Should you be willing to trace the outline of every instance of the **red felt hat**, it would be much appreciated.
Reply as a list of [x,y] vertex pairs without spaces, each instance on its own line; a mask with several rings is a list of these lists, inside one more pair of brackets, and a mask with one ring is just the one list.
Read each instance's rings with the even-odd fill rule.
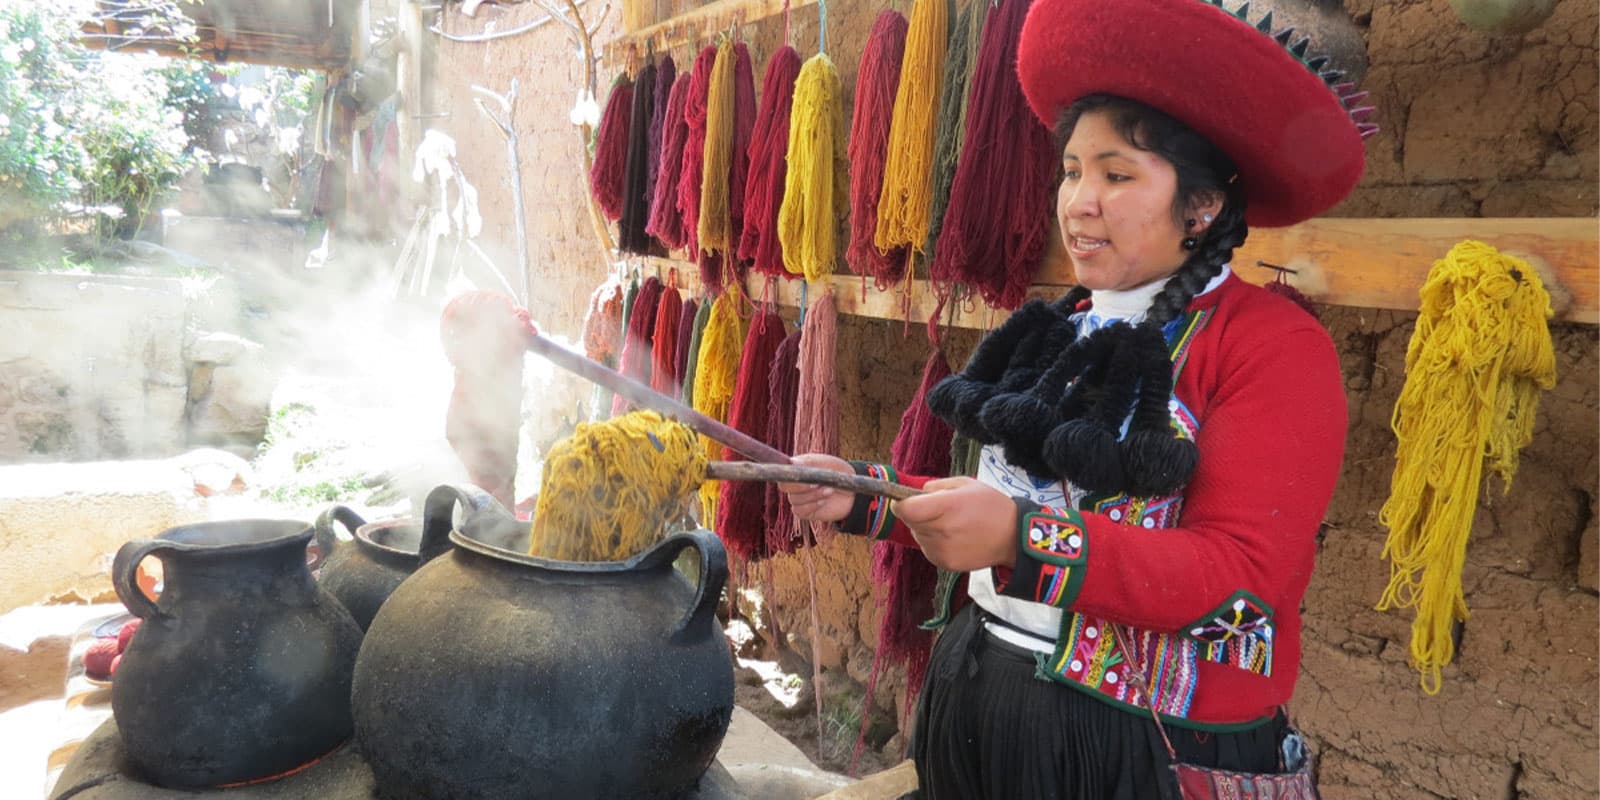
[[1024,24],[1018,48],[1018,72],[1023,92],[1036,115],[1052,128],[1060,111],[1086,94],[1109,94],[1142,102],[1175,117],[1221,148],[1237,165],[1247,200],[1247,224],[1259,227],[1288,226],[1313,217],[1334,206],[1354,188],[1364,169],[1363,139],[1378,129],[1364,120],[1374,110],[1359,103],[1366,96],[1326,66],[1326,59],[1306,53],[1308,41],[1288,29],[1272,31],[1271,13],[1252,23],[1246,2],[1234,13],[1206,0],[1035,0]]

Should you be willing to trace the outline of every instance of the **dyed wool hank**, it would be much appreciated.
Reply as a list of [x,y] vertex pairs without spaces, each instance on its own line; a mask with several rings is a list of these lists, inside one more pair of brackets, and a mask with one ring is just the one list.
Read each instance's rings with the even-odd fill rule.
[[871,30],[859,65],[847,153],[850,165],[850,236],[845,259],[854,273],[874,277],[878,290],[886,290],[903,276],[905,249],[892,247],[888,252],[880,251],[875,243],[879,220],[879,206],[897,90],[900,80],[908,22],[896,11],[888,8],[879,14]]
[[1017,45],[1029,0],[1001,0],[985,22],[973,72],[963,144],[930,271],[934,282],[945,284],[961,283],[975,286],[988,304],[1007,309],[1020,306],[1050,237],[1054,180],[1059,164],[1050,133],[1026,105],[1015,69]]
[[684,518],[687,501],[705,478],[707,464],[703,450],[693,430],[650,411],[638,411],[601,423],[581,423],[570,437],[555,444],[548,453],[531,532],[530,555],[562,561],[604,562],[625,560],[649,549],[667,535],[672,524]]
[[968,5],[960,14],[953,32],[941,88],[939,106],[935,122],[935,147],[933,156],[928,237],[923,253],[925,258],[932,255],[942,227],[959,158],[965,139],[965,117],[976,54],[990,3],[976,2]]
[[615,81],[602,116],[597,135],[594,161],[590,175],[590,190],[605,216],[614,221],[622,217],[625,171],[633,97],[633,85],[624,74]]
[[1392,425],[1399,440],[1390,496],[1378,514],[1389,530],[1383,555],[1391,560],[1391,578],[1377,609],[1416,607],[1409,657],[1428,695],[1439,692],[1442,667],[1454,658],[1453,624],[1469,617],[1461,581],[1467,545],[1485,467],[1499,475],[1507,492],[1517,469],[1519,452],[1531,439],[1541,392],[1555,386],[1555,358],[1549,331],[1550,299],[1535,268],[1480,242],[1466,240],[1435,263],[1421,291],[1421,309],[1406,355],[1406,380],[1393,412]]
[[717,54],[717,47],[709,44],[697,56],[685,98],[684,115],[686,134],[682,152],[676,198],[676,207],[682,220],[683,244],[691,259],[699,259],[698,235],[706,140],[707,108],[712,72]]
[[646,63],[635,79],[627,142],[621,214],[619,222],[618,247],[624,252],[647,255],[654,251],[654,243],[644,229],[647,222],[650,198],[650,188],[647,184],[649,165],[649,131],[654,114],[652,106],[655,96],[656,69],[653,63]]
[[[839,410],[838,387],[834,369],[837,343],[837,315],[833,291],[830,287],[816,299],[805,315],[798,366],[799,378],[794,427],[794,444],[790,452],[801,453],[812,452],[835,453],[839,447]],[[832,524],[808,522],[812,540],[821,541],[833,532]]]
[[654,185],[649,218],[645,230],[671,249],[683,248],[685,237],[681,213],[677,210],[677,189],[680,179],[683,153],[688,132],[684,109],[692,77],[686,74],[678,76],[671,88],[662,123],[663,128],[657,178]]
[[[736,387],[741,348],[745,335],[745,325],[739,315],[740,305],[745,301],[737,284],[730,284],[711,304],[711,309],[700,343],[694,378],[692,408],[716,420],[726,423]],[[719,482],[708,481],[701,488],[702,520],[707,523],[715,521]],[[703,436],[708,461],[721,453],[721,445]]]
[[841,83],[836,69],[825,53],[816,54],[804,64],[796,84],[787,151],[786,188],[777,223],[787,272],[805,276],[809,282],[833,275],[837,258],[836,245],[841,219],[847,208],[848,198]]
[[[780,449],[788,448],[793,443],[799,387],[799,361],[802,333],[798,327],[787,335],[773,360],[769,380],[769,405],[765,441]],[[786,496],[774,482],[766,485],[764,512],[766,538],[765,549],[769,554],[791,553],[797,545],[797,524]]]
[[651,339],[651,355],[650,384],[653,389],[668,396],[676,396],[680,390],[681,374],[678,369],[677,352],[677,338],[683,306],[679,290],[674,286],[666,286],[661,294],[655,314],[654,327]]
[[[655,327],[655,315],[664,286],[660,279],[652,275],[645,279],[634,302],[632,312],[627,321],[627,328],[621,356],[619,373],[648,384],[650,371],[651,341]],[[619,395],[613,399],[612,415],[620,415],[630,407],[627,401]]]
[[[783,320],[771,310],[762,310],[753,316],[740,358],[735,388],[727,420],[729,425],[781,450],[785,443],[768,440],[771,366],[786,336]],[[715,518],[715,529],[731,553],[745,562],[759,561],[770,555],[766,548],[765,517],[766,485],[745,481],[723,481],[721,487]],[[739,455],[724,447],[721,456],[722,460],[736,460]]]
[[888,252],[906,246],[920,251],[925,245],[929,219],[931,167],[934,144],[934,122],[938,104],[949,29],[949,0],[915,0],[894,105],[875,240],[879,251]]
[[795,83],[801,67],[800,57],[793,47],[783,46],[769,59],[761,95],[765,102],[759,108],[749,147],[750,177],[745,185],[743,225],[738,248],[739,259],[752,263],[753,270],[766,275],[788,275],[783,266],[781,246],[777,233],[777,219],[784,195],[788,133]]
[[661,157],[665,134],[668,127],[666,111],[670,103],[672,91],[676,84],[677,73],[675,63],[670,55],[666,55],[659,62],[654,79],[654,95],[651,105],[651,116],[647,136],[647,158],[645,203],[646,207],[646,228],[653,203],[656,185],[662,164]]

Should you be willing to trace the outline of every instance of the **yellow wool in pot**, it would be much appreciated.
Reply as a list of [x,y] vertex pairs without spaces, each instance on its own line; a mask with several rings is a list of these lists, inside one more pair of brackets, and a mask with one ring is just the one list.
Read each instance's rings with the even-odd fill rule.
[[671,524],[687,515],[687,501],[706,478],[707,455],[691,428],[650,411],[638,411],[606,421],[580,424],[571,436],[552,447],[547,458],[532,527],[530,554],[547,559],[596,562],[625,560],[650,548],[666,535]]

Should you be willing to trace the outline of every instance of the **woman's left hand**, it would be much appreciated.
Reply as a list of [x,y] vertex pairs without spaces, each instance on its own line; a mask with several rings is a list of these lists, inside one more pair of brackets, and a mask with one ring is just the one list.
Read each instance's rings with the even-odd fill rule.
[[995,566],[1014,566],[1017,549],[1017,507],[1009,496],[972,478],[954,477],[929,482],[923,486],[925,494],[895,502],[892,509],[896,517],[908,526],[927,559],[941,568],[958,571],[969,571]]

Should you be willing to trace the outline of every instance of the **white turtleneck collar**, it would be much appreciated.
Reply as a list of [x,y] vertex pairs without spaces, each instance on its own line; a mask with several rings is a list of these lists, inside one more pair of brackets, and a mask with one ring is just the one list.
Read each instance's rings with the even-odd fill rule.
[[[1136,323],[1147,313],[1153,300],[1172,278],[1170,276],[1135,288],[1123,290],[1093,290],[1091,294],[1092,307],[1089,313],[1090,317],[1102,324],[1120,320]],[[1206,294],[1220,286],[1230,274],[1230,267],[1225,264],[1220,271],[1196,297]]]

